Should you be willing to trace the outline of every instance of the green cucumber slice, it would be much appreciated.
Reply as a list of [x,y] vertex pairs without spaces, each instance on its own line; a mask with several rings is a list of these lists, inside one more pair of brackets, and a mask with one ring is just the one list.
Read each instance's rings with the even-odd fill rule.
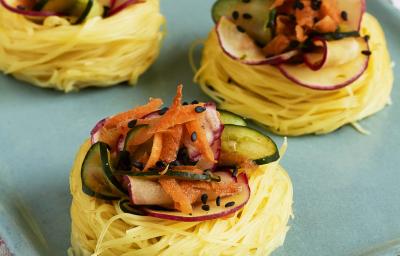
[[98,142],[93,144],[86,155],[82,165],[81,173],[82,185],[83,192],[87,194],[101,199],[110,200],[120,199],[119,198],[124,195],[123,191],[119,183],[114,176],[111,168],[110,159],[110,153],[107,144],[102,142]]
[[38,11],[50,11],[58,13],[65,13],[69,10],[74,6],[75,0],[40,0],[34,5],[33,10]]
[[148,170],[150,171],[142,172],[117,172],[117,174],[125,175],[134,177],[139,178],[153,179],[168,178],[173,178],[181,180],[185,180],[206,181],[219,181],[222,179],[218,176],[214,175],[210,172],[206,172],[203,174],[199,174],[180,171],[169,170],[164,173],[161,176],[160,171],[156,170]]
[[272,39],[272,32],[270,16],[274,14],[270,8],[274,2],[274,0],[253,0],[249,1],[235,0],[219,0],[212,6],[212,16],[215,23],[217,23],[222,16],[226,16],[228,18],[241,28],[251,37],[257,42],[264,45]]
[[139,133],[140,132],[144,130],[144,129],[148,129],[148,125],[138,125],[131,129],[127,134],[125,138],[123,149],[126,151],[133,152],[135,147],[130,145],[130,141],[134,139]]
[[132,205],[130,201],[126,199],[123,199],[119,201],[119,206],[120,208],[123,212],[132,214],[139,215],[143,216],[147,214],[139,208],[136,207]]
[[104,9],[102,5],[96,0],[76,0],[74,4],[71,8],[69,12],[70,15],[78,18],[72,23],[76,24],[80,24],[85,20],[94,17],[98,16],[102,16],[104,12]]
[[[245,158],[251,160],[258,165],[268,164],[279,159],[279,152],[277,147],[274,141],[269,137],[263,134],[258,131],[248,127],[233,125],[224,125],[224,130],[221,139],[222,139],[221,148],[222,152],[226,152],[230,154],[236,154]],[[229,165],[233,165],[238,164],[233,162],[231,163],[224,163],[222,164]]]
[[228,111],[218,109],[219,114],[220,112],[220,117],[221,121],[224,125],[231,124],[241,126],[247,126],[247,124],[245,120],[241,117],[240,116]]

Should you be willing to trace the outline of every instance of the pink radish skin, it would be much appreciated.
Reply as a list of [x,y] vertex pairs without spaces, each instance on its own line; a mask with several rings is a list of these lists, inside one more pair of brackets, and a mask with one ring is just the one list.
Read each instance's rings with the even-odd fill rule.
[[94,128],[92,129],[90,133],[91,137],[91,143],[93,144],[99,141],[100,131],[101,129],[104,125],[108,118],[105,118],[99,121],[98,121]]

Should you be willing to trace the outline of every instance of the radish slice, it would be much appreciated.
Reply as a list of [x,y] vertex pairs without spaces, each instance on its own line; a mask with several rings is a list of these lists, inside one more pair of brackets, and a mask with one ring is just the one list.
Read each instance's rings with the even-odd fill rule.
[[[322,38],[313,38],[312,42],[316,48],[313,52],[305,53],[303,57],[304,57],[304,63],[312,70],[316,71],[322,68],[334,66],[342,65],[356,59],[365,46],[365,41],[359,38],[352,37],[348,37],[340,40],[328,41]],[[347,54],[342,54],[345,52]]]
[[[368,43],[362,38],[354,38],[358,43],[358,54],[356,51],[356,57],[352,60],[345,63],[339,60],[341,58],[346,59],[347,49],[343,55],[343,48],[340,55],[338,51],[330,57],[329,46],[328,47],[328,56],[323,67],[317,71],[310,70],[306,64],[292,65],[284,64],[277,66],[283,75],[295,83],[312,89],[321,90],[333,90],[342,88],[350,84],[359,78],[364,72],[367,69],[369,61],[369,55],[363,53],[368,53],[369,51]],[[350,51],[349,54],[353,54]]]
[[119,12],[123,10],[129,6],[135,4],[141,3],[145,1],[139,0],[126,0],[122,2],[118,1],[112,1],[111,3],[112,7],[108,13],[107,17],[108,16],[110,16],[114,15]]
[[[157,181],[125,175],[122,182],[124,187],[128,192],[130,200],[133,205],[148,205],[169,206],[173,206],[173,201],[171,197],[163,190],[161,186]],[[228,184],[236,181],[230,172],[223,171],[225,172],[216,172],[213,173],[221,178],[220,182]],[[214,198],[217,196],[212,196],[210,193],[210,198]]]
[[296,50],[291,51],[275,56],[267,58],[262,51],[255,43],[249,35],[245,33],[239,32],[236,25],[227,18],[223,16],[219,21],[216,27],[217,36],[222,49],[227,55],[233,59],[245,64],[250,65],[259,65],[270,64],[274,65],[278,64],[283,63],[300,53]]
[[366,12],[366,1],[364,0],[337,0],[337,6],[340,11],[345,11],[347,14],[347,21],[345,21],[341,22],[340,27],[340,31],[343,32],[356,31],[360,31],[363,14]]
[[[178,221],[189,222],[193,222],[209,220],[223,217],[234,213],[242,209],[249,199],[250,195],[250,188],[248,184],[248,180],[246,174],[242,173],[237,178],[237,183],[240,184],[242,189],[240,193],[229,197],[221,198],[220,202],[220,206],[217,207],[216,200],[208,200],[207,205],[209,206],[209,210],[207,211],[203,209],[201,204],[194,206],[192,214],[190,215],[175,211],[164,210],[147,207],[141,208],[150,216],[158,218]],[[226,204],[234,202],[232,206]]]
[[91,143],[93,144],[99,141],[100,133],[101,128],[103,127],[108,118],[105,118],[99,121],[98,121],[94,128],[92,129],[90,133],[91,137]]

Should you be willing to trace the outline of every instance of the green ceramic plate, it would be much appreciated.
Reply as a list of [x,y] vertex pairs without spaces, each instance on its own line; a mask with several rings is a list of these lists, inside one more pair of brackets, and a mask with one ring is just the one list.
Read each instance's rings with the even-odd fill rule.
[[[89,89],[69,94],[36,88],[7,76],[0,76],[0,235],[15,255],[65,255],[69,246],[70,226],[69,210],[71,199],[69,192],[69,172],[78,148],[87,137],[92,126],[103,117],[143,103],[151,96],[158,96],[170,101],[177,83],[185,83],[185,99],[208,99],[191,80],[193,75],[188,62],[188,48],[194,40],[206,37],[212,26],[210,11],[213,0],[162,0],[162,10],[168,21],[168,33],[160,57],[153,67],[142,77],[136,87],[122,85],[107,89]],[[376,115],[362,122],[363,126],[373,133],[369,136],[362,135],[350,127],[345,127],[327,136],[311,136],[289,139],[289,149],[283,161],[293,180],[295,196],[294,217],[284,246],[276,251],[274,255],[358,255],[367,253],[370,248],[376,248],[367,255],[395,255],[396,242],[387,242],[400,237],[400,110],[399,105],[400,91],[397,87],[400,80],[400,69],[398,65],[395,69],[396,83],[392,96],[394,104]],[[370,0],[368,10],[378,17],[385,29],[393,60],[400,64],[400,13],[384,1]],[[274,136],[278,143],[282,143],[282,138]]]

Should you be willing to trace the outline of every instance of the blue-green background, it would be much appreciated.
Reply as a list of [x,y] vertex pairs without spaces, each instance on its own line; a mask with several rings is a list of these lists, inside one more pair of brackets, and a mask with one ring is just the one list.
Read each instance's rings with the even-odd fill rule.
[[[188,64],[188,49],[194,40],[206,37],[213,25],[210,16],[210,10],[213,0],[161,0],[162,13],[166,16],[168,32],[159,59],[141,79],[136,87],[121,85],[108,89],[87,89],[77,93],[66,94],[52,90],[40,89],[0,74],[0,234],[16,255],[65,255],[69,245],[70,225],[69,209],[71,200],[69,193],[69,172],[80,144],[86,139],[92,126],[101,118],[145,102],[151,96],[163,97],[168,104],[178,83],[185,83],[185,99],[208,99],[192,81],[193,74]],[[327,136],[309,136],[289,139],[289,149],[282,163],[288,171],[294,183],[294,209],[295,219],[290,222],[291,227],[284,245],[273,255],[358,255],[375,246],[400,237],[400,113],[399,66],[395,68],[396,82],[392,96],[393,105],[361,123],[373,133],[368,136],[362,135],[350,127],[345,127]],[[378,17],[385,29],[393,60],[400,63],[400,22],[399,13],[384,1],[370,0],[367,9]],[[44,236],[44,243],[26,220],[33,220]],[[283,138],[273,136],[279,144]]]

